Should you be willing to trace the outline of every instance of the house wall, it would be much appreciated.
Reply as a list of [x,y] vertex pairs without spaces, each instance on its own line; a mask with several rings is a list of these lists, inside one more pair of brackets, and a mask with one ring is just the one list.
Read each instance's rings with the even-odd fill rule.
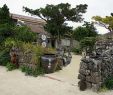
[[79,42],[75,40],[72,40],[72,43],[71,41],[70,39],[61,39],[61,45],[64,46],[71,46],[71,44],[72,44],[72,48],[76,48],[79,47]]

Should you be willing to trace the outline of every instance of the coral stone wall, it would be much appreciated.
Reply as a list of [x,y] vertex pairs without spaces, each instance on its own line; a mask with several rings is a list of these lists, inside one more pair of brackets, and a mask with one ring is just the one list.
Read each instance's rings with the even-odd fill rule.
[[[12,48],[10,52],[11,59],[15,59],[14,58],[13,56],[15,53],[16,57],[15,60],[16,58],[16,62],[14,64],[16,64],[20,66],[24,66],[22,65],[27,66],[31,68],[34,69],[37,67],[37,62],[35,58],[34,58],[36,54],[31,52],[29,52],[25,53],[20,50],[17,48]],[[13,64],[13,60],[12,61]]]
[[94,91],[98,91],[103,84],[106,79],[107,78],[113,76],[113,41],[109,41],[111,42],[102,42],[96,43],[95,48],[96,46],[94,53],[95,51],[94,55],[93,52],[91,56],[87,56],[90,58],[87,58],[85,57],[81,59],[80,67],[79,72],[78,79],[80,79],[79,84],[79,86],[80,90],[91,89]]

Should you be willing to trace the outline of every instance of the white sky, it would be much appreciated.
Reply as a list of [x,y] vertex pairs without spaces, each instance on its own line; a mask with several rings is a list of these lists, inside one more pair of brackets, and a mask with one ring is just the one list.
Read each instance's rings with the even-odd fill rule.
[[[79,4],[87,4],[88,6],[87,12],[85,13],[83,17],[85,18],[85,21],[91,21],[91,17],[94,16],[98,15],[101,16],[105,16],[110,15],[111,12],[113,12],[113,0],[0,0],[0,6],[1,8],[4,4],[8,4],[7,5],[9,8],[11,13],[14,13],[24,15],[28,15],[27,13],[23,12],[22,7],[25,6],[29,7],[30,8],[34,9],[46,6],[46,4],[58,4],[62,2],[63,3],[67,3],[67,2],[71,4],[72,6],[73,7]],[[103,34],[107,32],[107,30],[101,27],[97,27],[97,28],[99,32],[99,33]],[[81,24],[71,23],[68,24],[74,27],[77,27],[78,25],[82,25]]]

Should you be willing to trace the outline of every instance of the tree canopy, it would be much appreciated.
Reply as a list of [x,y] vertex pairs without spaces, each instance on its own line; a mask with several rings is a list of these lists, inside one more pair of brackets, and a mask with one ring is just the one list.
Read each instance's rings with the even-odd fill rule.
[[72,31],[74,31],[73,34],[74,39],[79,41],[85,38],[86,37],[96,37],[97,35],[97,33],[96,28],[95,28],[93,23],[88,22],[84,22],[84,24],[83,25],[78,27],[74,30]]
[[0,7],[0,24],[6,24],[4,23],[13,24],[12,18],[11,18],[10,14],[9,9],[5,3],[1,9]]
[[60,3],[62,4],[54,5],[49,5],[47,4],[45,8],[40,8],[35,10],[25,7],[24,6],[24,11],[29,13],[33,15],[35,15],[39,17],[45,21],[46,22],[45,29],[47,32],[51,32],[49,33],[54,37],[62,36],[66,33],[72,30],[72,27],[67,26],[67,25],[66,21],[81,22],[83,20],[82,16],[84,12],[85,14],[87,7],[87,5],[86,4],[82,5],[84,4],[77,5],[75,8],[71,8],[71,5],[68,3]]
[[113,13],[111,13],[111,16],[102,17],[100,16],[93,16],[92,19],[94,19],[96,24],[98,24],[103,27],[107,29],[111,32],[113,32]]

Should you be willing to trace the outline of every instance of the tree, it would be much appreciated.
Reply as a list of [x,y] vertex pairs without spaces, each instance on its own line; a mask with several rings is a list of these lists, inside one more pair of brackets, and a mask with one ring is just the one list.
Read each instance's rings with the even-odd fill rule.
[[5,6],[4,4],[2,8],[0,8],[0,24],[4,24],[8,23],[9,24],[13,24],[13,21],[10,15],[9,9],[5,3]]
[[111,13],[111,16],[102,17],[100,16],[93,16],[92,19],[94,19],[96,24],[97,24],[109,30],[111,34],[112,31],[113,33],[113,13]]
[[13,26],[14,28],[14,23],[10,15],[9,9],[5,3],[5,6],[4,4],[2,8],[0,8],[0,45],[2,41],[3,42],[6,38],[11,37],[14,35]]
[[82,15],[82,14],[86,12],[87,6],[86,4],[82,5],[83,4],[78,5],[74,8],[71,8],[71,5],[67,3],[66,4],[62,3],[61,4],[55,5],[46,5],[46,7],[44,8],[40,8],[35,10],[27,8],[28,7],[24,7],[24,11],[29,13],[33,15],[35,15],[39,17],[45,21],[46,22],[45,29],[48,32],[55,38],[58,38],[59,39],[67,33],[67,32],[72,30],[72,27],[67,26],[67,25],[66,21],[81,22],[83,20]]
[[84,22],[83,26],[80,26],[78,27],[74,30],[72,31],[74,31],[73,36],[75,39],[75,40],[80,41],[86,37],[96,37],[97,35],[96,28],[95,28],[93,23],[88,22]]
[[[80,47],[81,49],[86,51],[87,52],[91,53],[93,51],[95,43],[96,43],[96,38],[94,37],[86,37],[80,41]],[[87,50],[88,48],[88,52]]]

